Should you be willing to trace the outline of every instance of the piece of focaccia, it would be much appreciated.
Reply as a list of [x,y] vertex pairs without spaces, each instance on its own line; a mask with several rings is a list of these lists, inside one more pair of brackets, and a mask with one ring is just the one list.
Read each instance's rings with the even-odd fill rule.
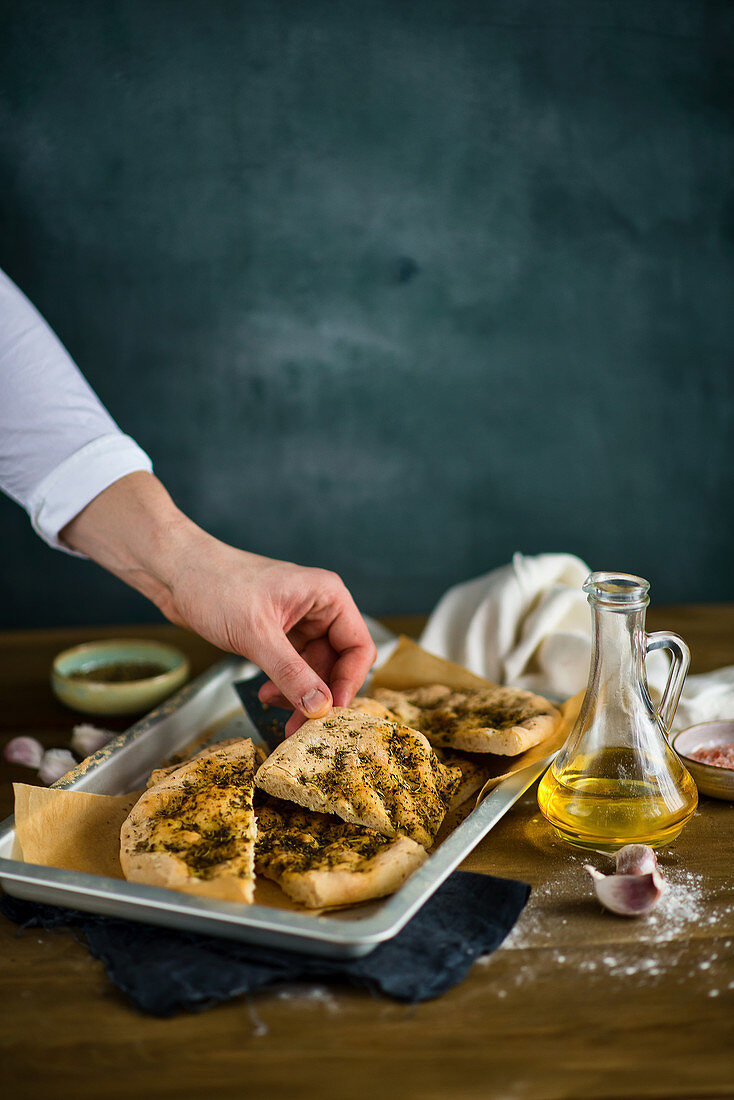
[[443,767],[423,734],[392,722],[344,708],[334,708],[325,718],[309,720],[294,734],[278,746],[256,773],[256,785],[273,796],[295,802],[307,809],[335,814],[349,822],[366,826],[386,836],[402,833],[426,847],[430,847],[460,779],[459,772]]
[[208,749],[163,777],[143,794],[122,826],[120,860],[125,877],[129,880],[215,898],[249,903],[253,902],[255,826],[253,806],[254,774],[256,763],[255,747],[250,739],[243,739],[224,747]]
[[258,873],[275,881],[288,896],[307,907],[314,908],[348,905],[394,893],[410,874],[428,858],[424,847],[405,836],[389,838],[364,827],[344,822],[338,818],[303,809],[293,803],[268,797],[263,805],[256,806],[257,827],[256,866]]
[[402,691],[375,688],[374,699],[407,725],[420,730],[433,745],[473,752],[514,756],[543,741],[553,733],[561,719],[561,713],[544,698],[523,690],[499,686],[453,691],[442,684]]
[[458,770],[461,774],[461,778],[448,807],[449,811],[455,810],[484,785],[492,773],[490,768],[482,763],[482,756],[465,753],[437,746],[434,750],[439,760],[447,767]]

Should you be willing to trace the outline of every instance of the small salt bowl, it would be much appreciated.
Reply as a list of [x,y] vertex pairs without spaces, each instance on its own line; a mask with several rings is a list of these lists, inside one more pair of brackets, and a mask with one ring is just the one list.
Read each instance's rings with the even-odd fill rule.
[[51,686],[57,698],[72,709],[94,715],[126,715],[144,713],[169,696],[187,680],[190,671],[188,659],[180,650],[167,644],[150,640],[114,639],[107,641],[98,641],[76,646],[57,655],[53,662],[51,674]]
[[715,798],[734,801],[734,768],[723,767],[705,763],[692,759],[689,754],[700,749],[718,748],[734,744],[734,720],[721,720],[707,722],[689,727],[677,733],[671,741],[672,746],[694,779],[700,792]]

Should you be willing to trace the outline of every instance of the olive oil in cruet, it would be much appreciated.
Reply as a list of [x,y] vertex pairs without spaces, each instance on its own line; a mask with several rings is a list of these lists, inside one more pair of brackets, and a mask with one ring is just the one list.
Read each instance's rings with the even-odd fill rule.
[[[612,852],[632,842],[658,847],[672,841],[695,813],[698,791],[692,778],[669,745],[667,738],[691,657],[683,640],[668,632],[644,633],[649,584],[641,578],[620,573],[592,573],[583,586],[592,610],[592,653],[588,686],[578,718],[570,736],[541,781],[538,792],[539,808],[561,838],[581,848]],[[670,675],[658,709],[653,703],[648,689],[644,659],[648,651],[665,648],[673,654]]]

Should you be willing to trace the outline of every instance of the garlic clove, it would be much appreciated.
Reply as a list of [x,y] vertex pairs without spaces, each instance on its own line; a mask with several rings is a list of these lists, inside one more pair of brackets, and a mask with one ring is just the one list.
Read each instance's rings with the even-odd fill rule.
[[77,761],[69,750],[51,749],[44,753],[38,772],[39,777],[43,783],[50,785],[59,779],[77,765]]
[[2,759],[7,764],[14,764],[37,769],[41,763],[44,753],[43,747],[37,739],[27,736],[17,736],[7,743],[3,750]]
[[605,876],[590,865],[584,865],[593,880],[597,898],[605,908],[619,915],[631,917],[644,915],[652,910],[657,904],[667,888],[657,868],[645,874],[616,874]]
[[651,847],[641,844],[629,844],[618,850],[616,854],[616,875],[643,875],[650,874],[657,869],[657,860],[655,852]]
[[99,728],[87,723],[83,723],[74,726],[70,743],[72,750],[82,757],[87,757],[108,743],[116,735],[108,730]]

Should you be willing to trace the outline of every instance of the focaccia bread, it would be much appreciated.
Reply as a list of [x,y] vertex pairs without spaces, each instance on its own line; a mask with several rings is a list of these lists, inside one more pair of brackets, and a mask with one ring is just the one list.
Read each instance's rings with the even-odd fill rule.
[[120,863],[128,880],[214,898],[251,903],[254,889],[254,852],[256,827],[253,806],[254,775],[256,763],[255,747],[250,739],[242,739],[227,746],[208,749],[175,769],[146,791],[132,809],[121,830]]
[[373,692],[374,699],[407,725],[421,731],[433,745],[471,752],[514,756],[543,741],[553,733],[561,719],[560,711],[544,698],[523,690],[498,686],[454,691],[443,685],[436,684],[404,691],[380,688]]
[[155,769],[151,774],[146,784],[146,789],[155,786],[188,764],[193,759],[201,761],[219,750],[241,742],[242,738],[228,738],[202,749],[193,756],[177,761],[166,766]]
[[[439,746],[434,749],[439,760],[447,767],[459,770],[461,777],[448,808],[450,812],[461,806],[472,795],[482,788],[492,773],[490,768],[482,760],[482,755],[474,755],[451,749],[446,749]],[[488,754],[483,754],[486,760]]]
[[347,709],[357,711],[357,712],[393,721],[399,721],[395,715],[385,706],[372,697],[364,696],[355,696]]
[[276,882],[289,897],[309,908],[349,905],[394,893],[410,874],[428,858],[424,848],[406,836],[387,837],[364,827],[344,822],[338,818],[303,809],[293,803],[269,797],[264,804],[256,807],[257,826],[256,867],[258,873]]
[[459,771],[443,767],[423,734],[393,722],[344,708],[334,708],[325,718],[309,720],[292,736],[279,745],[256,773],[256,785],[273,796],[294,802],[307,809],[335,814],[348,822],[365,826],[387,836],[403,833],[425,847],[430,847],[460,779]]

